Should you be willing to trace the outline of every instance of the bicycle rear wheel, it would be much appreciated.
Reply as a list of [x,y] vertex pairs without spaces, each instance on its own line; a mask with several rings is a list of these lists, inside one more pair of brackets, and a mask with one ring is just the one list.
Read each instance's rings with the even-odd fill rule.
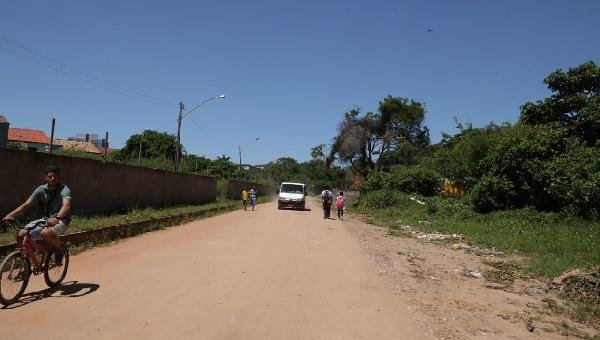
[[23,253],[19,251],[15,251],[7,256],[0,265],[0,302],[4,305],[9,305],[17,301],[21,296],[26,288],[31,272],[29,263]]
[[66,276],[68,268],[69,262],[69,256],[68,245],[63,245],[63,256],[61,260],[57,255],[55,251],[51,250],[46,254],[45,258],[44,273],[44,277],[46,284],[50,287],[56,287],[60,285]]

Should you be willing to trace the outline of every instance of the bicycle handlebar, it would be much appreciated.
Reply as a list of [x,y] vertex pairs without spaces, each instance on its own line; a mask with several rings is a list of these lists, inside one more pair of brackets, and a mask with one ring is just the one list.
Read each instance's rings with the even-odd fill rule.
[[22,224],[22,223],[19,219],[15,218],[11,218],[13,219],[2,219],[1,222],[3,224],[9,226],[16,224]]
[[3,220],[1,221],[1,225],[10,227],[13,226],[22,226],[22,229],[27,229],[25,230],[30,231],[34,229],[42,224],[45,226],[48,226],[47,221],[41,221],[41,220],[37,223],[31,225],[31,226],[27,227],[26,228],[27,224],[23,223],[24,222],[16,218],[12,218],[11,220]]

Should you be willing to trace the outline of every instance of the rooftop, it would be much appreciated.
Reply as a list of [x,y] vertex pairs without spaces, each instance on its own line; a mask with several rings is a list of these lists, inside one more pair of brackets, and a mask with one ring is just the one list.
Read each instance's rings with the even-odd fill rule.
[[8,141],[14,141],[30,143],[50,144],[50,139],[46,136],[44,131],[38,130],[25,129],[15,128],[9,128],[8,135]]
[[54,142],[55,145],[59,145],[66,149],[76,150],[94,154],[101,154],[102,152],[92,144],[88,142],[71,140],[60,139],[56,139]]

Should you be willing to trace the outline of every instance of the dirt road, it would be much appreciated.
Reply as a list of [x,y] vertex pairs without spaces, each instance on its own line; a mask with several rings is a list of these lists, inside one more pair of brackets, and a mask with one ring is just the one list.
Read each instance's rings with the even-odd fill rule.
[[100,247],[71,258],[70,270],[64,287],[56,292],[43,291],[43,278],[33,277],[22,302],[0,311],[2,338],[13,339],[35,338],[64,339],[100,338],[105,339],[200,339],[367,339],[428,338],[428,330],[423,328],[411,307],[387,289],[368,255],[362,251],[357,239],[345,229],[343,221],[322,219],[321,212],[313,206],[311,211],[278,211],[274,203],[258,205],[256,211],[239,211],[140,236],[106,247]]
[[312,211],[277,210],[275,203],[259,205],[255,211],[238,211],[147,234],[73,256],[67,281],[59,291],[46,291],[41,277],[33,277],[22,302],[0,310],[0,325],[3,339],[220,339],[480,339],[560,338],[564,335],[576,335],[579,326],[552,314],[547,307],[548,293],[543,286],[532,285],[531,281],[513,282],[509,285],[494,285],[475,274],[483,272],[487,258],[451,248],[446,244],[434,244],[411,238],[389,236],[389,231],[354,220],[324,220],[320,209],[312,200],[309,205]]

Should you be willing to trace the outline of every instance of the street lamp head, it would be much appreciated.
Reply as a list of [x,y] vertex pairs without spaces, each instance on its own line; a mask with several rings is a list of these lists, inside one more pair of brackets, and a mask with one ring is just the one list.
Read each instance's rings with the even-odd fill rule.
[[225,98],[225,95],[221,94],[223,95],[220,95],[216,98],[223,99]]

